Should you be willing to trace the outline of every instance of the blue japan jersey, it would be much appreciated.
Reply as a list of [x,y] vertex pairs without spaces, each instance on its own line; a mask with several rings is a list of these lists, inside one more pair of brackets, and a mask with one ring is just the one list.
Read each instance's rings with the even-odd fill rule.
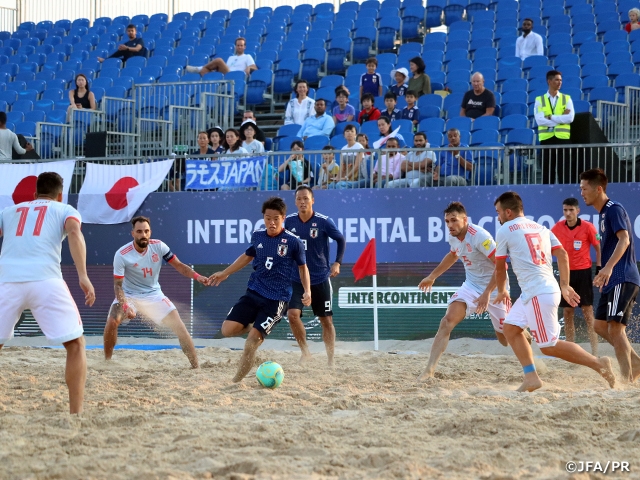
[[275,237],[268,236],[266,229],[261,229],[253,232],[250,245],[245,252],[246,255],[254,258],[252,263],[254,270],[248,281],[248,288],[268,299],[289,302],[292,296],[291,271],[306,263],[304,247],[299,239],[293,234],[285,229]]
[[[330,276],[331,263],[329,259],[330,252],[329,243],[330,238],[337,242],[337,250],[336,261],[342,262],[346,243],[344,237],[330,218],[315,211],[313,215],[308,221],[303,222],[297,213],[287,216],[285,223],[285,229],[298,236],[305,248],[308,268],[310,273],[311,285],[316,285],[324,282]],[[298,269],[294,268],[292,274],[292,280],[297,283],[301,282]]]
[[640,276],[636,262],[633,229],[628,215],[626,211],[620,203],[609,200],[601,210],[599,216],[599,232],[601,236],[601,245],[602,253],[601,258],[603,266],[607,264],[617,246],[618,240],[616,233],[622,230],[628,230],[630,243],[622,257],[614,267],[608,284],[602,288],[602,292],[607,293],[613,289],[616,285],[623,283],[632,283],[640,286]]

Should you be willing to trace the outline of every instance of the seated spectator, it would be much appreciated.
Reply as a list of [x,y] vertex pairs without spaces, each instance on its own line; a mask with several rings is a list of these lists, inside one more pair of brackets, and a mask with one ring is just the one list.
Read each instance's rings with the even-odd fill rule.
[[374,96],[369,93],[366,94],[361,97],[362,109],[359,115],[358,119],[358,123],[362,124],[367,121],[380,119],[381,111],[374,106]]
[[[147,50],[144,46],[144,40],[141,38],[137,38],[137,30],[135,25],[129,24],[126,29],[126,33],[129,40],[124,43],[119,45],[117,51],[107,58],[122,58],[125,63],[130,58],[136,56],[147,56]],[[97,56],[97,60],[102,63],[105,59]]]
[[[399,151],[386,151],[375,164],[373,170],[372,187],[374,188],[378,187],[378,181],[380,178],[380,186],[385,187],[387,183],[395,178],[401,178],[401,165],[405,158]],[[386,141],[385,149],[389,149],[391,150],[400,148],[400,146],[397,138],[391,137]]]
[[333,146],[327,144],[322,150],[327,152],[322,154],[323,163],[320,168],[319,175],[315,185],[312,189],[324,189],[331,188],[330,185],[336,182],[339,178],[340,168],[335,160],[335,155]]
[[206,131],[200,131],[197,138],[198,148],[191,151],[191,155],[197,156],[212,155],[216,153],[209,145],[209,137]]
[[[289,182],[281,184],[280,189],[283,190],[296,190],[299,185],[309,185],[311,181],[311,170],[309,161],[305,158],[303,154],[291,154],[283,164],[278,167],[278,172],[282,173],[289,169],[290,177]],[[291,151],[298,152],[302,152],[304,149],[304,145],[301,141],[297,140],[292,142],[291,147]]]
[[69,97],[70,105],[68,108],[67,115],[68,121],[72,121],[72,111],[75,109],[85,109],[96,110],[96,103],[94,94],[90,90],[87,78],[84,74],[81,73],[76,75],[75,82],[76,88],[69,91]]
[[409,64],[411,72],[413,74],[408,83],[408,90],[413,90],[418,98],[425,94],[431,94],[431,86],[430,77],[425,72],[425,64],[421,57],[418,56],[411,59]]
[[404,139],[402,135],[398,133],[392,137],[389,136],[392,135],[393,131],[391,127],[391,123],[389,119],[381,116],[378,120],[378,126],[380,133],[380,138],[378,141],[382,140],[378,148],[384,148],[389,138],[396,138],[401,148],[406,146]]
[[405,95],[406,90],[408,90],[407,80],[408,76],[408,72],[406,68],[402,67],[395,70],[394,69],[391,73],[392,78],[396,83],[389,88],[389,92],[394,93],[397,97]]
[[[258,121],[254,114],[254,112],[249,110],[245,110],[243,117],[242,123],[243,123],[248,120],[252,120],[257,126],[258,122]],[[260,129],[256,134],[256,139],[264,144],[265,144],[266,140],[266,136],[265,136],[263,131]]]
[[633,30],[640,28],[640,22],[639,24],[640,14],[640,9],[636,8],[631,8],[628,13],[629,21],[624,28],[629,34]]
[[336,182],[329,185],[328,188],[333,189],[340,189],[357,188],[359,185],[359,172],[363,157],[363,146],[356,141],[356,127],[353,125],[347,125],[343,134],[347,143],[341,150],[339,179]]
[[20,134],[16,134],[20,147],[25,150],[26,153],[20,155],[16,150],[12,148],[12,160],[37,160],[41,159],[40,155],[35,151],[33,147],[26,139],[24,135]]
[[215,154],[225,153],[227,147],[225,143],[225,138],[224,131],[218,126],[208,129],[209,139],[209,144]]
[[0,111],[0,160],[11,160],[13,149],[20,155],[23,155],[27,152],[33,150],[32,145],[28,142],[24,148],[20,145],[17,135],[6,127],[7,119],[7,115],[5,111]]
[[431,186],[433,177],[432,172],[433,164],[437,160],[434,152],[426,149],[430,148],[426,134],[422,132],[417,132],[414,137],[414,148],[422,150],[420,151],[409,151],[400,166],[400,172],[403,178],[397,178],[387,183],[386,188],[394,188],[409,187],[413,188]]
[[381,112],[381,117],[388,118],[391,122],[402,118],[402,112],[396,108],[397,100],[396,94],[392,92],[387,92],[384,97],[384,101],[386,108],[385,110]]
[[472,77],[472,90],[465,93],[461,105],[460,116],[475,119],[481,116],[489,116],[493,115],[496,104],[494,93],[484,88],[484,78],[481,73],[477,72]]
[[[186,158],[184,159],[177,159],[170,171],[169,176],[169,191],[184,191],[186,183]],[[199,131],[197,139],[198,148],[190,151],[190,156],[197,156],[212,155],[216,153],[209,145],[209,136],[206,131]],[[210,158],[198,158],[195,160],[213,160]]]
[[359,133],[356,138],[356,142],[360,144],[364,147],[365,151],[362,160],[360,164],[359,173],[359,188],[366,188],[370,187],[371,179],[371,174],[373,166],[371,153],[369,150],[370,148],[368,136],[364,133]]
[[406,119],[412,121],[414,130],[418,128],[417,127],[419,122],[420,114],[418,107],[416,106],[417,96],[413,90],[410,89],[406,91],[405,96],[407,102],[407,106],[402,111],[401,119]]
[[522,28],[523,34],[517,39],[516,44],[515,56],[519,57],[522,60],[530,56],[539,55],[544,55],[544,49],[542,37],[533,31],[533,20],[529,18],[523,19]]
[[242,146],[248,153],[253,154],[263,153],[265,150],[264,146],[261,142],[257,140],[257,134],[260,130],[257,126],[253,120],[244,121],[239,130],[240,137],[243,141]]
[[[454,151],[441,151],[438,159],[435,163],[435,168],[433,174],[433,181],[434,185],[454,186],[467,186],[470,179],[470,175],[473,168],[473,157],[470,151],[452,150]],[[448,130],[447,135],[449,142],[448,147],[467,147],[460,144],[460,133],[458,129],[453,128]]]
[[240,37],[235,40],[235,55],[230,56],[226,62],[221,58],[216,58],[203,66],[187,66],[186,71],[190,73],[199,73],[201,77],[211,72],[216,71],[220,72],[224,74],[234,71],[242,71],[248,76],[253,70],[257,70],[254,60],[249,54],[245,54],[246,42],[244,38]]
[[[342,91],[346,92],[347,98],[350,96],[350,92],[347,86],[345,85],[339,85],[334,89],[335,97],[336,95],[336,100],[330,105],[330,109],[332,112],[335,107],[339,105],[337,101],[337,97],[340,92]],[[327,105],[327,108],[329,108],[329,105]]]
[[[246,154],[249,152],[242,146],[242,142],[243,143],[238,130],[231,128],[226,130],[225,135],[227,147],[225,154]],[[229,158],[232,160],[238,157]]]
[[348,94],[346,90],[340,89],[337,94],[336,97],[337,106],[334,107],[332,112],[333,116],[333,120],[335,124],[342,122],[349,121],[353,121],[355,114],[355,109],[352,105],[348,104]]
[[366,64],[367,72],[361,76],[360,83],[360,98],[362,99],[364,94],[370,93],[374,98],[382,95],[382,76],[376,72],[378,62],[375,57],[372,57],[366,60]]
[[286,107],[284,125],[295,124],[302,125],[307,118],[313,115],[315,101],[307,96],[309,91],[308,82],[302,79],[296,82],[294,89],[296,93],[296,96],[291,98]]
[[333,120],[330,116],[326,114],[326,103],[324,99],[319,99],[314,103],[315,115],[307,118],[299,131],[297,136],[305,139],[312,136],[324,136],[329,137],[335,127]]

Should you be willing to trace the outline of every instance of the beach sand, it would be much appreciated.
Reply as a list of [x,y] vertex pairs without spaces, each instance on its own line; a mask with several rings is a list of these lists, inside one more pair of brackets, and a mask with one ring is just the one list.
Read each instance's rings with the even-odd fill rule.
[[[620,386],[613,390],[592,370],[545,357],[542,389],[533,393],[515,393],[522,379],[522,370],[511,352],[494,341],[453,339],[438,368],[437,378],[426,384],[415,382],[427,363],[431,340],[415,342],[381,341],[381,351],[373,352],[371,343],[337,343],[336,369],[328,369],[322,343],[312,343],[313,361],[305,367],[298,366],[299,351],[294,342],[267,340],[259,351],[257,363],[271,359],[283,365],[286,377],[281,387],[272,391],[258,386],[253,370],[241,384],[231,384],[243,339],[197,340],[201,370],[191,370],[181,350],[144,351],[116,350],[113,361],[105,363],[101,349],[87,351],[89,367],[84,413],[70,417],[64,375],[65,350],[34,348],[44,342],[42,337],[14,339],[0,353],[0,479],[180,479],[199,478],[234,479],[361,479],[537,479],[640,478],[640,385]],[[630,461],[630,473],[566,474],[565,464],[573,461]],[[119,343],[172,343],[176,341],[121,338]],[[87,343],[101,345],[100,337],[89,337]],[[603,354],[613,354],[608,345],[600,344]]]

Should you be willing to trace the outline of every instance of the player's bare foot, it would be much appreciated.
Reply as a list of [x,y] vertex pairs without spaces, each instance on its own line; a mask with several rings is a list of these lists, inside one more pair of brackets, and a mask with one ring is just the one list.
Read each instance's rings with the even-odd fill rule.
[[333,358],[329,358],[328,361],[328,367],[331,368],[335,368],[335,363]]
[[606,357],[601,357],[597,359],[601,366],[598,372],[609,384],[611,388],[615,388],[615,375],[613,371],[610,358]]
[[308,353],[302,353],[301,357],[298,363],[299,365],[303,366],[307,364],[311,361],[312,357],[312,355],[311,354],[307,352]]
[[232,381],[233,383],[237,383],[241,382],[244,378],[244,376],[241,376],[237,374],[233,377]]
[[434,378],[434,374],[432,371],[426,370],[418,377],[417,381],[422,382],[427,382]]
[[631,360],[632,366],[632,380],[630,381],[635,382],[640,376],[640,361],[636,357],[632,356]]
[[543,383],[540,378],[536,375],[527,376],[526,375],[523,382],[517,390],[519,392],[531,392],[536,390],[542,387]]

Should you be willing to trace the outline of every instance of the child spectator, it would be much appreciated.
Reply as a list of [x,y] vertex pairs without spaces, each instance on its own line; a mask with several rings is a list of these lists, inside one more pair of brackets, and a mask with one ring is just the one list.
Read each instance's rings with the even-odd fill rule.
[[408,74],[408,70],[403,67],[391,72],[392,79],[397,83],[393,85],[389,88],[389,92],[395,93],[396,97],[404,96],[408,88],[407,82]]
[[335,155],[333,146],[329,145],[325,145],[322,150],[327,152],[322,154],[323,161],[320,170],[317,183],[312,189],[323,189],[332,188],[334,187],[329,187],[339,179],[340,168],[335,160]]
[[334,107],[332,112],[334,123],[337,124],[341,122],[350,121],[354,120],[355,114],[355,109],[352,105],[348,104],[348,95],[346,90],[340,89],[336,96],[336,101],[338,105]]
[[412,90],[406,90],[405,97],[407,102],[407,106],[402,111],[401,119],[411,120],[415,131],[418,127],[420,115],[419,110],[416,105],[417,98],[416,93]]
[[364,94],[370,93],[374,97],[382,96],[382,80],[381,75],[376,72],[376,70],[378,63],[376,57],[370,57],[366,62],[367,73],[362,75],[360,81],[360,98],[363,99]]
[[[381,187],[385,187],[386,183],[396,178],[401,178],[401,166],[405,158],[400,152],[396,151],[397,152],[386,152],[376,163],[373,170],[373,182],[372,187],[378,187],[378,176],[381,176]],[[392,137],[386,141],[385,149],[396,149],[400,148],[398,138]]]
[[330,184],[328,188],[333,189],[346,189],[359,187],[359,171],[363,156],[363,146],[356,141],[357,132],[355,125],[346,125],[343,135],[348,143],[342,147],[342,151],[340,159],[340,169],[339,178],[337,182]]
[[391,92],[387,92],[384,97],[384,101],[386,108],[385,110],[381,112],[381,117],[385,117],[392,121],[398,120],[402,118],[402,112],[396,108],[397,100],[396,94]]
[[264,146],[261,142],[256,139],[259,129],[253,120],[247,120],[241,125],[240,130],[240,137],[243,141],[242,146],[247,152],[253,154],[262,153],[265,151]]
[[365,150],[361,164],[360,163],[359,186],[361,188],[366,188],[370,187],[371,179],[371,173],[373,165],[372,162],[372,157],[371,152],[367,150],[370,148],[368,136],[364,133],[359,133],[356,138],[356,142],[362,145]]
[[375,100],[373,94],[367,93],[363,95],[361,100],[362,104],[362,109],[359,115],[358,119],[358,123],[362,124],[367,121],[379,119],[381,114],[380,110],[373,105]]
[[[281,190],[296,190],[299,185],[305,184],[309,185],[311,178],[310,171],[310,164],[308,160],[304,158],[303,154],[299,153],[294,153],[278,168],[278,172],[282,173],[288,168],[290,171],[290,178],[288,184],[287,182],[283,183],[280,187]],[[304,150],[304,146],[303,142],[299,140],[294,140],[291,145],[291,151],[296,152],[301,152]]]
[[225,152],[227,148],[225,142],[225,137],[224,132],[221,127],[217,126],[207,130],[209,137],[209,144],[216,154],[223,153]]

